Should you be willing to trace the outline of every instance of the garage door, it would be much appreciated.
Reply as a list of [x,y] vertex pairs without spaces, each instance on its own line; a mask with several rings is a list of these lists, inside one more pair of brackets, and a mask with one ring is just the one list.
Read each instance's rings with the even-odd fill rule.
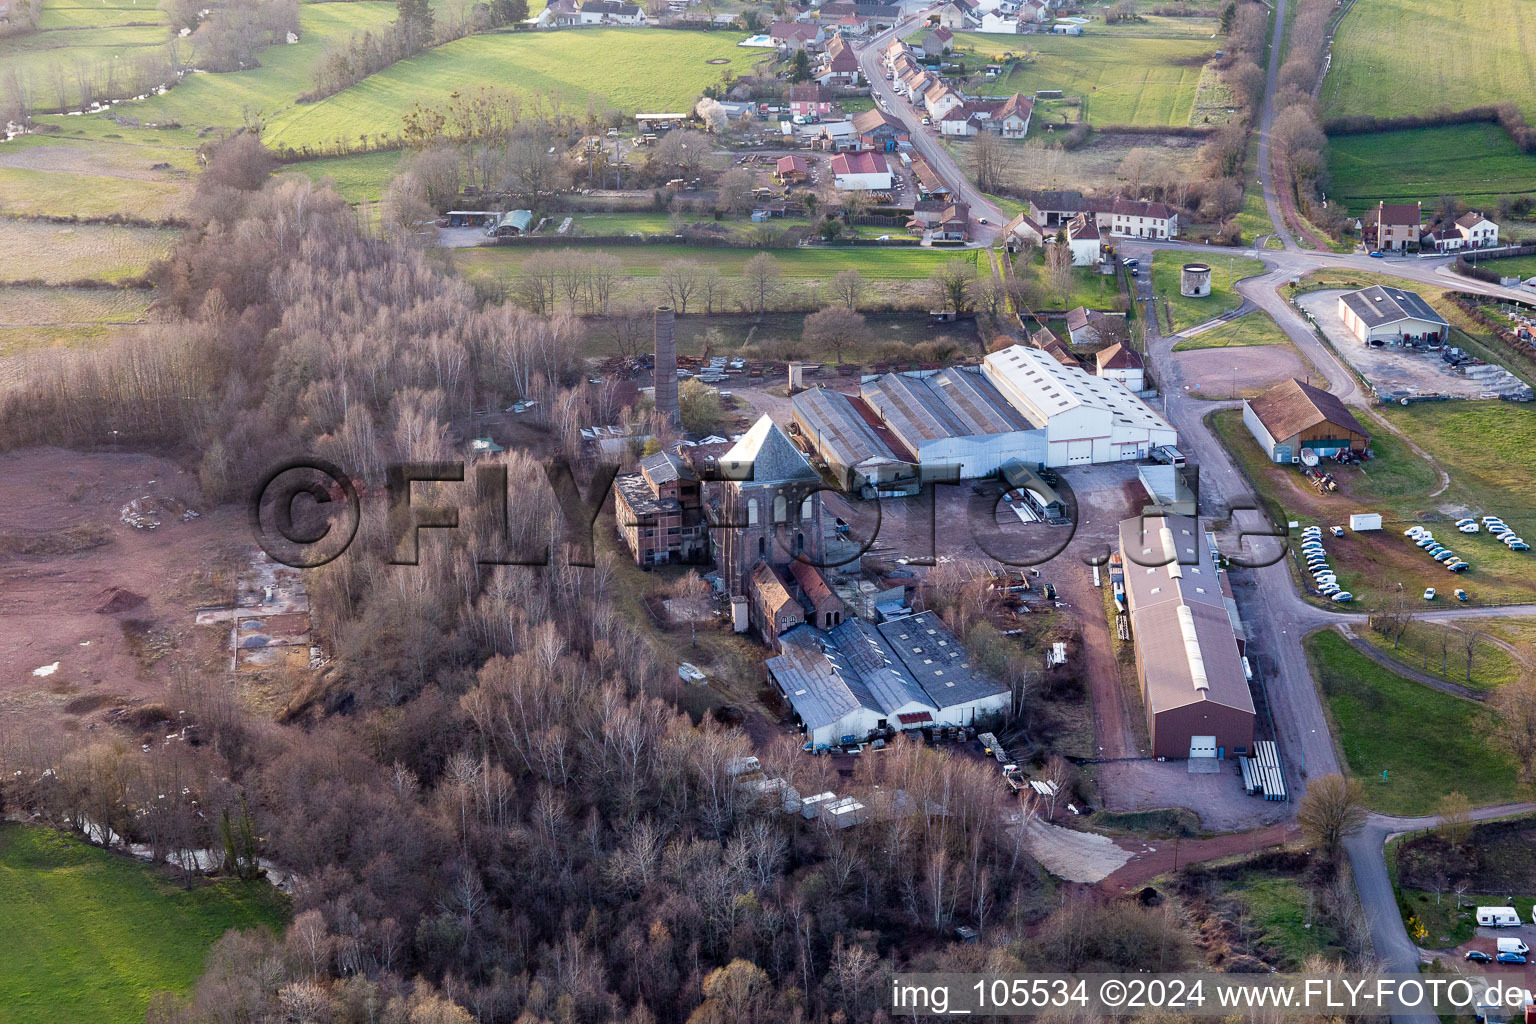
[[1074,440],[1068,442],[1068,465],[1092,463],[1093,455],[1093,440]]
[[1189,758],[1201,757],[1214,758],[1217,753],[1216,738],[1212,736],[1191,736]]

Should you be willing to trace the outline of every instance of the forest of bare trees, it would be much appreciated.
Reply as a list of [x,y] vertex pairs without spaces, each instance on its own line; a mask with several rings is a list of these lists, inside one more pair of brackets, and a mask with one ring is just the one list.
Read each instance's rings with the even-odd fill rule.
[[[247,712],[220,678],[183,665],[164,704],[141,707],[122,732],[13,736],[0,750],[3,805],[62,827],[149,845],[157,857],[186,865],[188,851],[214,849],[229,873],[249,873],[258,856],[295,874],[294,918],[284,936],[226,936],[189,998],[159,997],[149,1017],[158,1024],[237,1020],[540,1021],[874,1020],[883,977],[899,966],[1013,965],[1024,953],[949,944],[958,923],[1015,939],[1049,910],[1010,810],[991,766],[902,741],[840,780],[827,759],[807,758],[791,734],[760,755],[769,771],[806,793],[830,786],[867,795],[875,819],[851,833],[828,832],[744,798],[728,768],[752,748],[744,731],[680,713],[674,664],[618,611],[614,565],[601,553],[594,566],[488,567],[476,559],[490,544],[561,551],[561,517],[538,460],[519,449],[498,456],[518,505],[509,540],[472,512],[454,541],[424,547],[420,566],[389,566],[393,537],[386,517],[365,516],[356,544],[308,579],[315,629],[332,658],[324,673],[296,678],[280,722]],[[322,454],[374,479],[384,462],[450,457],[470,410],[517,395],[537,395],[557,446],[604,400],[575,374],[576,321],[482,301],[407,240],[373,235],[338,197],[297,176],[268,177],[272,159],[245,134],[219,147],[197,189],[197,223],[156,274],[169,323],[138,342],[38,359],[0,413],[0,435],[10,444],[89,444],[115,429],[121,443],[180,453],[199,466],[210,499],[242,494],[273,460]],[[191,740],[141,749],[133,730],[159,737],[170,722]]]

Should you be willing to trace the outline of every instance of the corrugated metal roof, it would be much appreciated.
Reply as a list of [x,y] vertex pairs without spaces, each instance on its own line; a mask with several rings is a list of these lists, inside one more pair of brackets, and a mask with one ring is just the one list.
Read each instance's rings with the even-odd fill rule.
[[1357,291],[1341,295],[1342,300],[1370,329],[1412,318],[1448,326],[1446,321],[1415,292],[1376,285]]
[[950,368],[926,377],[897,373],[887,374],[864,385],[862,391],[863,398],[880,413],[882,419],[905,444],[912,448],[925,441],[1030,430],[1033,426],[999,394],[994,386],[978,372],[961,368]]
[[823,456],[846,466],[854,466],[871,458],[905,461],[877,433],[852,406],[853,398],[828,388],[812,388],[794,395],[792,405],[802,427],[823,451]]
[[884,622],[875,627],[888,643],[912,677],[922,686],[935,706],[941,708],[1007,692],[1005,686],[973,670],[968,650],[932,611],[924,612]]

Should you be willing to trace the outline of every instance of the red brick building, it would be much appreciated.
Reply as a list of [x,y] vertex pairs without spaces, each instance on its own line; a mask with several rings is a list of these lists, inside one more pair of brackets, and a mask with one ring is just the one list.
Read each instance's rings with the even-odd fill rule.
[[617,526],[638,565],[649,565],[702,560],[708,554],[703,524],[701,490],[699,478],[677,454],[664,451],[641,460],[639,473],[621,475],[615,479],[614,493]]

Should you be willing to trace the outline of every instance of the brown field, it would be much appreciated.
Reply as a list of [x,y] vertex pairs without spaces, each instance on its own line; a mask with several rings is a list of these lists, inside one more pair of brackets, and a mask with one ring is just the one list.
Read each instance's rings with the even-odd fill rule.
[[1288,342],[1283,345],[1203,349],[1175,353],[1173,359],[1180,387],[1186,387],[1191,397],[1213,400],[1254,397],[1275,384],[1291,377],[1318,379],[1316,372],[1296,348]]
[[[51,448],[0,455],[6,500],[0,504],[0,713],[9,725],[41,723],[73,730],[83,721],[160,696],[177,663],[212,669],[228,662],[225,629],[193,626],[194,608],[226,600],[249,542],[248,529],[239,508],[206,509],[200,505],[196,478],[165,459],[139,454],[80,453]],[[120,510],[129,500],[148,496],[174,509],[189,501],[201,516],[186,523],[168,514],[156,530],[138,529],[122,523]],[[58,668],[40,677],[34,671],[56,663]]]
[[[1131,149],[1140,147],[1152,149],[1160,157],[1193,174],[1196,152],[1204,140],[1137,133],[1096,133],[1088,144],[1074,152],[1049,144],[1049,136],[1043,135],[1024,144],[1004,147],[1007,155],[1003,169],[1003,182],[1011,190],[1040,189],[1071,189],[1089,191],[1121,185],[1118,175],[1119,166]],[[972,159],[969,148],[963,143],[949,146],[961,167],[969,169]]]

